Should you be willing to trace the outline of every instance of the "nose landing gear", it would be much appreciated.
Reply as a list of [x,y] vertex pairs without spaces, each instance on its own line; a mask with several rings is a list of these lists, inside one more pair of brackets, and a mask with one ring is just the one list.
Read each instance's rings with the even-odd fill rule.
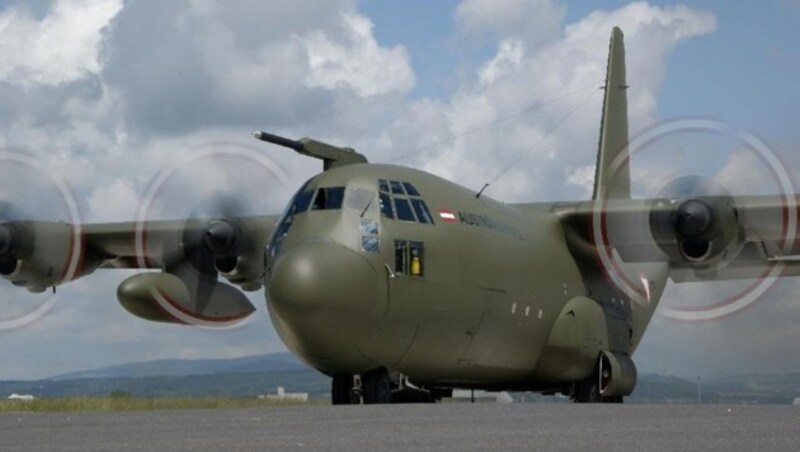
[[360,403],[360,394],[355,384],[355,377],[352,375],[334,375],[332,379],[331,394],[331,401],[333,405],[347,405]]
[[366,404],[411,403],[433,403],[445,396],[450,396],[447,392],[442,390],[432,392],[412,385],[407,378],[396,372],[389,371],[384,368],[379,368],[361,375],[334,375],[332,382],[331,399],[333,405]]
[[392,394],[397,388],[386,369],[380,368],[369,372],[361,376],[361,385],[363,404],[383,404],[392,403]]

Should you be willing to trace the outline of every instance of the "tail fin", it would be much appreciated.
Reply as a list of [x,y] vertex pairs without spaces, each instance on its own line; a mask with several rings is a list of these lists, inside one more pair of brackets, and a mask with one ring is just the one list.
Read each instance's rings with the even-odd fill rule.
[[600,134],[593,199],[605,198],[610,199],[630,199],[630,182],[629,157],[625,155],[628,151],[628,121],[627,114],[625,52],[622,32],[619,27],[614,27],[611,34]]

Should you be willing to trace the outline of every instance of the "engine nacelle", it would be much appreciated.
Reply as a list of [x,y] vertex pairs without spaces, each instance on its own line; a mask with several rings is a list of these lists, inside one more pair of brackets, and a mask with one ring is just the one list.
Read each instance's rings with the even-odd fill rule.
[[742,241],[736,208],[733,198],[729,196],[711,196],[677,200],[659,200],[652,208],[649,219],[652,236],[659,248],[673,260],[678,260],[704,267],[712,266],[716,262],[725,258],[728,252],[737,252]]
[[82,269],[84,247],[80,235],[70,224],[54,222],[23,221],[0,224],[0,276],[10,281],[15,285],[25,287],[32,292],[41,292],[49,287],[79,276]]
[[262,287],[266,264],[266,257],[264,247],[268,239],[268,232],[258,222],[237,221],[223,219],[212,221],[206,228],[204,234],[204,243],[207,249],[214,254],[214,265],[216,270],[232,283],[238,285],[245,291],[254,291]]
[[241,291],[229,285],[213,281],[204,281],[193,294],[181,278],[173,274],[152,272],[139,274],[129,277],[120,284],[117,291],[118,300],[129,313],[146,320],[170,323],[199,325],[213,327],[225,326],[236,323],[254,312],[255,308]]
[[215,268],[227,279],[232,283],[239,285],[244,291],[255,291],[262,287],[262,280],[265,270],[265,255],[263,250],[255,250],[256,252],[251,255],[234,256],[222,259],[215,259]]

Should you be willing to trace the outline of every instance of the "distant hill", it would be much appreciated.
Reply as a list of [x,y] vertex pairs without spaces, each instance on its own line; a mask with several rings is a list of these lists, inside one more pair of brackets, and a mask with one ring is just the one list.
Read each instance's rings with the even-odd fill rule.
[[[291,392],[308,392],[313,398],[328,398],[330,393],[330,378],[310,368],[288,353],[225,359],[181,360],[161,360],[126,364],[58,375],[49,379],[30,381],[0,381],[0,399],[13,393],[33,395],[37,397],[102,396],[120,392],[137,396],[224,396],[249,397],[274,391],[278,385]],[[705,377],[700,381],[670,376],[648,374],[640,375],[636,390],[626,399],[627,403],[644,403],[693,404],[698,402],[698,394],[704,404],[790,404],[800,396],[800,373],[780,375],[749,375]],[[564,397],[556,397],[517,393],[514,399],[542,403],[567,401]]]
[[791,404],[800,394],[800,373],[790,373],[791,374],[773,375],[754,374],[748,375],[725,375],[705,377],[700,380],[689,380],[672,376],[654,375],[642,375],[634,392],[627,400],[632,403],[674,403],[687,404],[698,403],[698,399],[705,404]]
[[89,370],[67,373],[54,376],[48,380],[102,379],[115,378],[131,378],[202,375],[283,372],[309,370],[308,366],[302,363],[290,353],[285,352],[264,355],[225,359],[201,359],[197,360],[169,359],[132,363],[105,367]]
[[313,397],[327,397],[330,390],[330,378],[310,368],[288,352],[264,355],[225,359],[212,359],[192,360],[170,359],[125,364],[57,375],[52,378],[32,381],[0,381],[0,399],[12,393],[29,394],[39,397],[89,396],[105,396],[115,391],[138,396],[237,396],[248,397],[275,391],[277,386],[283,386],[288,391],[308,392]]
[[252,397],[257,395],[276,392],[276,386],[283,386],[288,392],[308,392],[313,398],[329,398],[330,388],[330,379],[321,373],[309,370],[257,372],[248,373],[163,376],[112,378],[89,378],[54,380],[20,381],[0,381],[0,398],[4,398],[11,394],[31,394],[38,398],[45,397],[104,396],[114,393],[121,393],[144,397],[171,396],[194,396],[198,397],[215,396]]

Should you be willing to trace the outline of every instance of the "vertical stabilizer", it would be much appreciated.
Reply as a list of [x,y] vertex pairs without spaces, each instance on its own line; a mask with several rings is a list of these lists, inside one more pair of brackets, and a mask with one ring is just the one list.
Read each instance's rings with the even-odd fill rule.
[[622,32],[619,27],[614,27],[611,34],[602,115],[593,199],[605,198],[610,199],[630,199],[630,177],[628,151],[628,121],[627,114],[625,52]]

